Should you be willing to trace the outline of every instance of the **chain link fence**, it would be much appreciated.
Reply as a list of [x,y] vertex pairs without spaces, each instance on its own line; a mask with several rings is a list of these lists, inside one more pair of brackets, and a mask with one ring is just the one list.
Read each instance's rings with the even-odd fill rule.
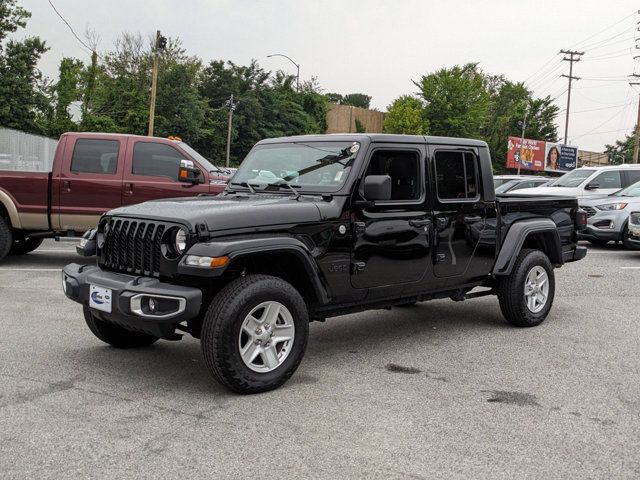
[[51,171],[56,148],[59,141],[46,137],[37,135],[29,134],[16,130],[0,127],[0,170],[27,171]]

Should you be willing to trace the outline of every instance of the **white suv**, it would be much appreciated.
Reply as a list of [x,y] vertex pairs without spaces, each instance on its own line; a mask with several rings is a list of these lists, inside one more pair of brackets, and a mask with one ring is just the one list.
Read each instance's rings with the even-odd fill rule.
[[579,198],[598,196],[606,196],[632,184],[640,181],[640,164],[627,164],[601,167],[580,167],[551,182],[548,186],[531,188],[519,191],[517,195],[537,195],[567,196]]

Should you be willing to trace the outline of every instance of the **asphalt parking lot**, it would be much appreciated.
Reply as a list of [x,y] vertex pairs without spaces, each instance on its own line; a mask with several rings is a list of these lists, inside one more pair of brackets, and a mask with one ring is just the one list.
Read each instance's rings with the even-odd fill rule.
[[0,478],[387,478],[640,478],[640,252],[628,252],[614,245],[589,248],[587,259],[556,270],[557,292],[554,306],[546,323],[535,329],[516,329],[503,322],[495,297],[487,297],[464,302],[434,301],[411,308],[369,312],[312,324],[307,356],[292,380],[279,390],[257,396],[232,395],[209,378],[196,339],[158,343],[144,350],[120,351],[102,344],[86,329],[79,306],[66,300],[60,288],[60,267],[78,260],[72,244],[49,241],[29,256],[10,258],[0,264]]

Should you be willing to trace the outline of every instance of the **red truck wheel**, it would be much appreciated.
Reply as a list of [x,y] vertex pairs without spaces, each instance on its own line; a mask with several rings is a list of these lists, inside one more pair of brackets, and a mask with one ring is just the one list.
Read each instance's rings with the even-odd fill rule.
[[13,236],[7,220],[1,217],[0,218],[0,260],[4,258],[9,252],[13,244]]
[[13,244],[10,250],[9,255],[24,255],[29,253],[37,249],[43,242],[43,238],[22,238],[14,240]]

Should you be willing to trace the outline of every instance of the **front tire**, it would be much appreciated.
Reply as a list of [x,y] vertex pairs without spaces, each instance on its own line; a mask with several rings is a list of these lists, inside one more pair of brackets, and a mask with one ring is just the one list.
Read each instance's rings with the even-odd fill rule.
[[628,225],[625,225],[622,235],[622,242],[625,249],[632,250],[640,250],[640,247],[630,241],[629,238]]
[[37,249],[43,242],[43,238],[18,238],[14,240],[14,241],[9,253],[9,255],[24,255],[29,253]]
[[118,325],[103,321],[94,316],[89,308],[85,306],[83,310],[85,320],[90,330],[98,339],[117,348],[125,349],[145,347],[155,343],[159,338],[144,333],[131,331],[123,328]]
[[551,308],[555,293],[555,280],[553,267],[546,254],[541,251],[532,249],[523,249],[519,254],[510,275],[500,279],[498,286],[498,297],[501,310],[505,318],[510,324],[520,327],[532,327],[541,324],[547,316]]
[[11,229],[8,222],[4,217],[0,217],[0,260],[6,257],[10,250],[13,244],[13,237]]
[[216,380],[231,390],[243,394],[254,394],[276,389],[285,383],[297,369],[305,352],[309,330],[308,312],[303,298],[291,284],[279,278],[266,275],[249,275],[237,279],[225,286],[213,299],[204,318],[201,336],[201,346],[207,367]]

